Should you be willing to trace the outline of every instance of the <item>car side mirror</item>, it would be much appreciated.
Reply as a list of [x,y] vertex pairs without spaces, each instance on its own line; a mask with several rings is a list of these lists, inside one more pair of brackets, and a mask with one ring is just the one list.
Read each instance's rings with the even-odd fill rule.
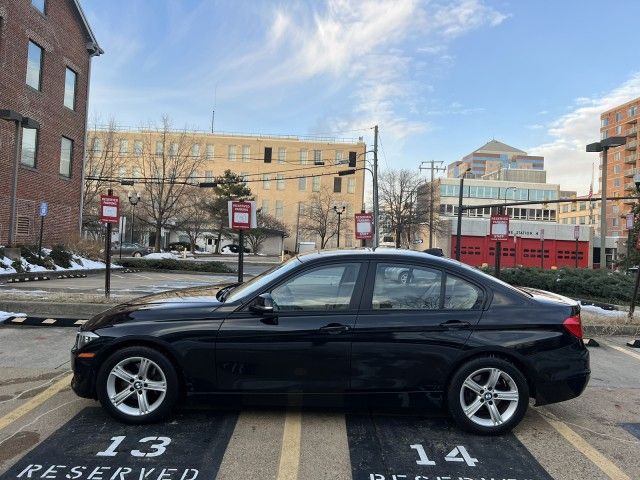
[[270,293],[264,293],[259,295],[250,306],[251,311],[262,315],[267,318],[273,319],[272,323],[277,323],[276,316],[276,311],[274,302],[272,297]]

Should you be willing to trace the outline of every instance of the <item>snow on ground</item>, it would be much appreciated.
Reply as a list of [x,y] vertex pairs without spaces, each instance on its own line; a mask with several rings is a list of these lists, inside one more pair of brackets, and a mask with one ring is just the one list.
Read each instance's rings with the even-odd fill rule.
[[[49,270],[46,268],[39,265],[28,263],[24,256],[21,260],[22,268],[25,273],[46,272],[57,272],[73,270],[104,269],[105,267],[105,262],[96,261],[74,255],[69,268],[64,268],[58,265],[55,266],[55,270]],[[17,273],[12,264],[12,260],[7,257],[2,257],[0,260],[0,275]],[[112,264],[112,268],[122,268],[121,266]],[[44,254],[48,254],[50,250],[43,249]]]
[[27,315],[23,313],[16,313],[10,312],[0,311],[0,322],[7,320],[10,318],[17,317],[26,317]]
[[619,317],[626,317],[628,314],[628,312],[617,310],[610,310],[604,309],[600,307],[592,305],[581,305],[581,311],[590,313],[601,316],[605,316],[614,318]]
[[163,253],[154,253],[148,254],[143,257],[145,259],[178,259],[182,257],[169,252],[165,252]]

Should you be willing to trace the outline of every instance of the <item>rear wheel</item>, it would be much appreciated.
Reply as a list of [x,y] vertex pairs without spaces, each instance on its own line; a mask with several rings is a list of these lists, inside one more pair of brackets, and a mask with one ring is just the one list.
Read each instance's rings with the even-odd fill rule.
[[461,428],[475,433],[489,435],[496,435],[508,432],[520,422],[528,408],[529,392],[527,381],[523,374],[511,363],[500,358],[490,357],[484,357],[475,359],[464,365],[456,372],[450,382],[447,394],[448,408],[454,420]]
[[97,381],[97,393],[102,406],[114,417],[127,423],[138,424],[149,423],[163,419],[170,414],[178,398],[179,390],[178,378],[174,367],[166,357],[157,351],[147,347],[129,347],[113,353],[103,364],[98,374]]

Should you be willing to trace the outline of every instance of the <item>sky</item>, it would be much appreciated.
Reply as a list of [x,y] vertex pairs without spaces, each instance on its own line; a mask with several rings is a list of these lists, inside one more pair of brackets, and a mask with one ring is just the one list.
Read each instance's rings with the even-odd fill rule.
[[90,123],[105,124],[112,119],[122,126],[140,127],[159,122],[166,113],[176,128],[210,130],[212,113],[215,108],[215,131],[269,134],[328,136],[355,139],[362,136],[369,146],[373,143],[373,125],[380,126],[380,169],[405,168],[417,171],[422,161],[437,160],[446,165],[463,157],[493,138],[536,155],[544,155],[549,183],[559,183],[562,189],[587,193],[597,155],[585,153],[585,145],[599,140],[600,112],[640,96],[640,64],[637,21],[640,16],[639,0],[619,0],[610,4],[599,0],[311,0],[307,1],[231,0],[81,0],[84,9],[104,54],[93,60],[90,93]]

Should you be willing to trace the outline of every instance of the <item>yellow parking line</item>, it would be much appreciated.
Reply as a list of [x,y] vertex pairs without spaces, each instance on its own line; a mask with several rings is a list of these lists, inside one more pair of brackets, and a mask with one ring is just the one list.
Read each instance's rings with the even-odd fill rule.
[[301,419],[302,415],[300,411],[288,411],[286,415],[282,442],[279,466],[277,480],[297,480],[299,467],[300,455],[301,425]]
[[631,480],[631,478],[627,475],[618,467],[593,447],[577,433],[561,421],[550,417],[550,412],[546,412],[539,415],[572,445],[592,462],[606,475],[613,480]]
[[617,350],[628,355],[640,360],[640,354],[637,353],[629,350],[629,349],[602,341],[601,343],[602,343],[609,347]]
[[28,401],[18,407],[2,417],[0,417],[0,431],[18,419],[28,413],[42,404],[51,397],[65,388],[69,386],[72,374],[70,374],[65,376],[40,393],[36,395]]

